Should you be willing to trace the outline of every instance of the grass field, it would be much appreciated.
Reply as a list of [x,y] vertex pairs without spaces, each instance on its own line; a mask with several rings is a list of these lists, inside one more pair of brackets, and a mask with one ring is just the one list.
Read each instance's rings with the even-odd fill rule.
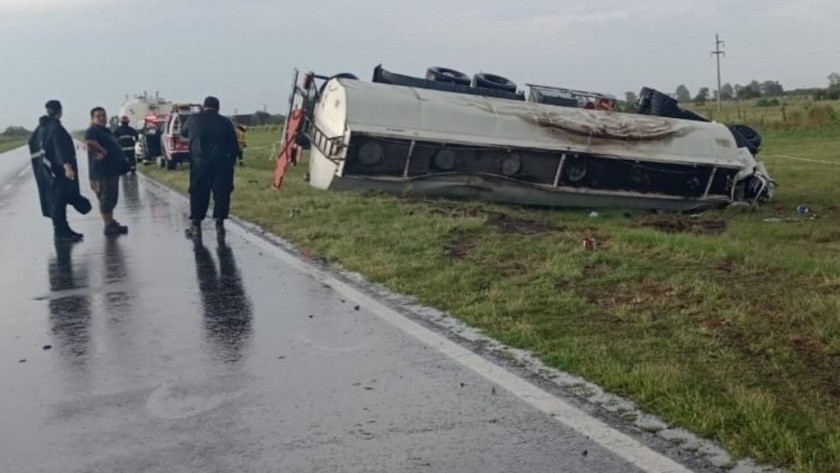
[[2,153],[16,148],[26,144],[27,140],[26,138],[10,138],[3,136],[5,137],[0,137],[0,153]]
[[[362,274],[424,303],[444,310],[507,344],[531,350],[549,365],[579,374],[671,421],[721,443],[731,452],[802,472],[840,472],[840,133],[832,129],[807,131],[767,130],[762,156],[779,185],[777,200],[759,208],[735,208],[705,213],[699,217],[616,210],[603,211],[598,219],[588,218],[588,211],[534,209],[469,202],[429,201],[391,196],[315,191],[302,180],[306,165],[293,168],[279,193],[270,189],[270,147],[280,132],[251,134],[245,167],[237,169],[233,213],[292,241],[302,250]],[[144,172],[182,191],[187,187],[187,172],[145,167]],[[582,238],[590,230],[598,245],[595,251],[583,250]],[[802,202],[812,210],[802,217],[793,210]],[[823,162],[797,161],[791,156]]]
[[808,97],[780,97],[778,106],[758,106],[758,99],[724,101],[720,112],[718,112],[716,102],[710,101],[703,105],[689,103],[684,105],[711,119],[721,122],[728,123],[737,122],[749,124],[765,131],[769,128],[786,128],[790,129],[833,126],[840,126],[840,101],[815,101]]

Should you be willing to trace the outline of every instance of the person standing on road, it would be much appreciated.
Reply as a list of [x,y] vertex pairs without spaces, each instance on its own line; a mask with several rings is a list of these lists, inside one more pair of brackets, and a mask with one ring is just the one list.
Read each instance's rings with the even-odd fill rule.
[[219,114],[220,103],[217,98],[209,96],[204,100],[202,112],[191,116],[181,130],[182,137],[188,138],[191,157],[189,196],[190,194],[191,226],[185,231],[187,238],[201,238],[201,223],[206,216],[212,191],[214,202],[213,217],[216,221],[217,236],[225,235],[224,220],[229,216],[230,196],[234,188],[233,181],[235,165],[239,148],[233,122]]
[[120,224],[113,218],[113,212],[118,202],[119,186],[119,177],[128,171],[128,164],[121,146],[113,134],[107,127],[107,113],[103,107],[95,107],[90,112],[91,124],[85,133],[85,141],[88,151],[89,175],[91,188],[99,200],[99,208],[104,224],[104,234],[110,236],[128,233],[128,227]]
[[236,132],[238,144],[238,156],[237,154],[238,163],[241,167],[244,163],[244,152],[247,147],[247,131],[245,126],[241,124],[236,124]]
[[135,174],[136,170],[135,145],[138,139],[139,134],[134,128],[129,125],[130,121],[128,116],[122,116],[120,119],[120,126],[115,129],[114,134],[122,149],[126,159],[129,164],[129,171]]
[[34,173],[39,192],[42,214],[52,219],[54,230],[54,238],[56,242],[77,242],[83,240],[83,235],[71,229],[67,220],[66,206],[69,204],[82,214],[87,214],[91,209],[91,203],[79,193],[78,170],[74,140],[60,122],[62,115],[62,104],[57,100],[51,100],[46,103],[46,114],[39,119],[39,123],[29,140],[29,145]]

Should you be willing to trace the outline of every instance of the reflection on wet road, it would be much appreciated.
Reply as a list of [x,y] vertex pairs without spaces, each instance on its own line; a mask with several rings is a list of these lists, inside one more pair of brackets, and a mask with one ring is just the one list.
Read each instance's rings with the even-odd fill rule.
[[54,347],[70,365],[66,369],[75,374],[79,370],[73,366],[78,362],[83,364],[88,354],[90,340],[91,306],[91,297],[84,291],[73,291],[80,288],[84,289],[87,285],[87,271],[83,265],[74,265],[72,260],[73,244],[55,243],[56,256],[49,260],[48,269],[50,290],[56,295],[48,300],[50,328]]
[[201,294],[204,318],[204,327],[209,344],[208,348],[211,355],[223,363],[234,363],[240,360],[247,352],[251,337],[251,303],[246,294],[237,268],[232,249],[227,245],[223,238],[219,238],[216,252],[218,259],[218,270],[209,249],[200,240],[193,243],[198,284]]
[[335,293],[330,287],[266,254],[243,236],[245,231],[232,225],[225,242],[208,229],[203,243],[196,244],[183,238],[187,209],[185,200],[132,176],[125,176],[116,217],[131,228],[128,236],[105,238],[98,216],[70,213],[71,225],[86,235],[83,243],[54,246],[49,221],[40,216],[31,174],[13,180],[1,207],[0,260],[4,262],[0,285],[3,302],[0,317],[0,472],[306,472],[310,471],[547,472],[631,472],[640,470],[528,405],[456,362]]

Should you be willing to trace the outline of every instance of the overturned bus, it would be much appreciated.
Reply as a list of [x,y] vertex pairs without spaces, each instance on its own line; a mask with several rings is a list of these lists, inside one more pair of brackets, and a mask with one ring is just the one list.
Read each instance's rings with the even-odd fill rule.
[[757,157],[761,137],[753,130],[742,125],[727,127],[680,108],[674,99],[651,89],[643,89],[635,114],[613,111],[616,101],[608,95],[531,84],[527,99],[510,80],[489,73],[470,78],[450,69],[430,68],[425,79],[394,74],[378,66],[370,83],[346,74],[331,77],[296,73],[274,184],[279,187],[288,164],[297,161],[301,149],[310,149],[309,180],[315,188],[334,190],[377,190],[392,193],[485,200],[513,204],[574,207],[619,207],[682,211],[724,206],[735,201],[758,202],[772,198],[775,184]]

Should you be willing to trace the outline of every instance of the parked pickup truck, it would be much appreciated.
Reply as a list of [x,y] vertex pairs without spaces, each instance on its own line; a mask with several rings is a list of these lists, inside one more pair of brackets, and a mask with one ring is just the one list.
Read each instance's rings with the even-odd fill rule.
[[200,112],[201,108],[198,104],[174,104],[168,118],[164,124],[162,139],[162,154],[158,160],[159,166],[171,170],[176,169],[179,164],[191,161],[188,140],[181,136],[180,132],[182,127],[185,125],[191,115]]

